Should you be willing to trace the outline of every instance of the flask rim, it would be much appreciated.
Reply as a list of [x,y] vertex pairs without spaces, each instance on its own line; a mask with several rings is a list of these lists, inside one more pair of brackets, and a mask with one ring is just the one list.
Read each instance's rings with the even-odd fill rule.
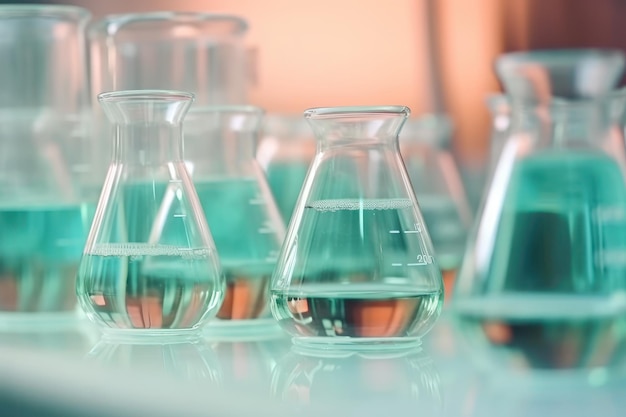
[[120,90],[116,91],[99,93],[97,97],[99,102],[110,102],[131,101],[135,102],[150,101],[170,102],[183,101],[193,101],[195,97],[193,93],[184,91],[172,90]]
[[410,107],[399,105],[386,105],[384,106],[347,106],[325,107],[310,108],[304,111],[304,117],[307,119],[320,119],[342,117],[349,117],[369,115],[390,115],[394,116],[398,115],[406,117],[410,116]]
[[33,17],[63,17],[61,16],[73,17],[77,20],[83,20],[90,19],[92,15],[88,9],[79,6],[62,4],[2,4],[0,7],[0,18]]
[[189,23],[227,22],[232,23],[233,29],[225,34],[240,35],[247,31],[249,27],[247,20],[234,14],[220,13],[214,13],[187,11],[154,11],[152,12],[138,12],[132,13],[112,14],[105,16],[94,23],[90,29],[90,33],[98,33],[103,32],[107,35],[115,35],[130,24],[150,22]]

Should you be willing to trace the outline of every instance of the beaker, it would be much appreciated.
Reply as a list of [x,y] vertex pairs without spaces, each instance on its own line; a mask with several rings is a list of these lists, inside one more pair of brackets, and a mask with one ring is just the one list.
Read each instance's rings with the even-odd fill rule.
[[410,111],[404,106],[380,106],[376,107],[342,107],[309,109],[304,113],[317,138],[317,153],[308,173],[291,220],[272,280],[271,297],[272,313],[282,327],[293,336],[293,343],[340,348],[369,347],[373,345],[385,345],[392,349],[407,344],[417,344],[439,316],[443,297],[442,276],[433,253],[432,244],[399,150],[398,134]]
[[288,223],[290,219],[309,167],[316,153],[316,143],[315,138],[305,120],[301,115],[282,114],[265,114],[262,132],[262,136],[257,153],[257,159],[265,173],[271,190],[279,210],[285,222]]
[[77,279],[77,291],[80,304],[88,318],[100,325],[107,337],[118,338],[141,336],[182,337],[191,333],[216,314],[224,295],[224,280],[220,269],[218,256],[197,195],[182,157],[182,121],[194,97],[187,92],[148,90],[101,93],[99,99],[107,115],[114,124],[114,153],[84,250]]
[[158,11],[142,13],[132,13],[106,16],[93,23],[88,30],[91,70],[91,86],[94,93],[122,90],[157,89],[177,90],[193,92],[196,105],[231,104],[242,104],[246,102],[250,82],[249,57],[242,40],[248,29],[248,23],[238,16],[195,12]]
[[468,231],[473,220],[471,211],[455,161],[449,149],[453,128],[452,121],[444,114],[429,114],[407,120],[399,136],[401,153],[418,200],[420,209],[431,237],[438,263],[443,275],[446,296],[450,294],[455,276],[463,255]]
[[[509,95],[511,110],[511,126],[484,200],[482,209],[468,246],[455,288],[453,306],[462,329],[480,349],[495,349],[486,356],[494,360],[503,359],[507,367],[548,369],[599,368],[611,366],[624,332],[618,329],[626,311],[626,195],[624,155],[618,154],[614,143],[624,141],[620,115],[615,110],[626,99],[626,95],[611,92],[611,86],[617,83],[620,73],[613,67],[624,68],[620,53],[593,51],[537,52],[506,54],[498,59],[496,69]],[[589,60],[599,66],[604,56],[605,70],[595,69],[592,74],[613,73],[612,83],[591,77],[586,86],[584,76],[570,78],[574,85],[556,74],[583,72]],[[607,91],[597,87],[600,81]]]
[[285,232],[285,227],[281,218],[263,172],[255,159],[256,148],[263,111],[259,107],[241,105],[193,107],[186,118],[185,131],[185,158],[215,243],[226,280],[226,292],[224,301],[217,315],[218,320],[211,324],[211,332],[218,332],[217,326],[225,325],[227,332],[237,329],[243,331],[260,324],[276,325],[269,315],[267,304],[270,279]]
[[93,161],[88,125],[88,93],[84,35],[83,31],[90,17],[89,11],[79,7],[43,5],[0,5],[0,137],[0,316],[4,324],[14,321],[30,325],[46,324],[47,320],[74,319],[76,310],[75,275],[98,196],[92,175]]
[[443,396],[439,373],[432,358],[419,349],[409,349],[398,351],[371,351],[365,352],[349,351],[336,355],[331,355],[324,351],[300,348],[294,345],[291,351],[279,362],[273,374],[270,387],[272,396],[301,415],[350,415],[369,416],[392,415],[396,416],[413,415],[417,409],[422,416],[437,416],[443,414]]

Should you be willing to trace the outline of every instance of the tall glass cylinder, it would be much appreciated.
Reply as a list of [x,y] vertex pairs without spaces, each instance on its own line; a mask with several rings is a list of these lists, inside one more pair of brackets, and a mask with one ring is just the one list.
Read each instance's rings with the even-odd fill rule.
[[72,315],[76,304],[74,279],[97,197],[97,182],[102,179],[93,177],[93,156],[86,121],[89,100],[87,80],[84,31],[91,16],[86,9],[70,6],[26,5],[2,5],[0,11],[0,134],[0,312],[5,313],[0,320],[25,319],[32,323],[41,323],[42,313],[48,318]]

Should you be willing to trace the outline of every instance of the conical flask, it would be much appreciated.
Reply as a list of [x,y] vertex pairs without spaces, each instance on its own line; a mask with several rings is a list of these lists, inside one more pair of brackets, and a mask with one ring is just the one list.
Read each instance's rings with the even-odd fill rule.
[[399,136],[401,153],[419,203],[420,208],[433,243],[439,267],[441,268],[444,280],[446,295],[450,294],[456,273],[464,253],[467,234],[472,222],[472,213],[456,163],[449,149],[453,128],[451,120],[445,115],[431,114],[407,120]]
[[391,347],[418,343],[440,314],[443,288],[441,272],[433,255],[432,244],[399,151],[398,134],[410,110],[401,106],[381,107],[347,107],[310,109],[304,113],[318,140],[317,153],[308,173],[293,214],[272,280],[271,301],[272,313],[282,327],[294,336],[293,343],[341,348],[377,344]]
[[[500,57],[495,65],[508,93],[511,107],[511,127],[484,199],[481,213],[469,242],[456,285],[452,304],[464,332],[481,350],[495,348],[487,357],[503,358],[510,367],[553,369],[597,368],[611,365],[622,333],[618,327],[626,312],[626,196],[624,150],[614,146],[618,142],[623,143],[621,116],[615,110],[621,108],[626,95],[610,91],[620,78],[623,60],[619,51],[569,51],[547,53],[542,51],[511,54]],[[589,62],[593,63],[593,74],[614,74],[611,78],[571,76],[571,84],[557,74],[585,74]]]
[[113,156],[82,257],[77,280],[77,291],[80,304],[90,319],[100,325],[108,337],[162,336],[177,336],[189,334],[217,312],[224,296],[224,282],[214,244],[195,190],[182,158],[182,121],[193,100],[193,94],[174,91],[138,90],[99,94],[99,101],[115,128]]
[[269,283],[285,233],[285,227],[263,172],[255,159],[256,147],[264,110],[253,106],[230,105],[192,108],[187,116],[185,126],[185,158],[215,243],[226,280],[226,292],[224,301],[217,315],[218,320],[212,323],[207,331],[216,332],[219,325],[226,332],[249,331],[251,326],[259,330],[258,325],[267,323],[277,329],[267,307]]

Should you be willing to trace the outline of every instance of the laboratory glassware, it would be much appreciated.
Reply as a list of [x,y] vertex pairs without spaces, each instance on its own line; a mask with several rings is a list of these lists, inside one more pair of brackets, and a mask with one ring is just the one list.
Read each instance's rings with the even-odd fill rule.
[[258,331],[264,331],[257,326],[265,323],[278,330],[267,308],[269,284],[279,250],[285,235],[285,227],[263,172],[255,158],[256,147],[264,111],[256,106],[236,105],[193,107],[187,116],[185,126],[185,158],[215,243],[226,280],[226,292],[224,301],[217,314],[218,320],[210,324],[211,332],[219,332],[218,327],[227,332],[249,331],[251,325]]
[[418,197],[419,207],[431,237],[438,263],[443,275],[446,296],[450,294],[455,276],[463,255],[468,232],[472,221],[472,214],[456,164],[450,149],[450,143],[453,131],[452,121],[444,114],[429,114],[407,120],[399,136],[401,153],[415,193]]
[[309,109],[304,113],[317,138],[317,153],[308,173],[291,220],[272,280],[271,295],[271,311],[282,327],[293,336],[293,343],[336,349],[379,346],[393,348],[420,343],[420,339],[432,326],[440,314],[443,296],[442,276],[433,253],[432,244],[399,150],[398,134],[410,111],[404,106],[379,106],[375,107],[341,107]]
[[508,132],[511,122],[511,111],[508,98],[505,94],[494,94],[487,95],[485,102],[491,118],[491,125],[489,143],[488,150],[489,148],[486,176],[488,177],[494,170],[505,142],[508,137]]
[[332,352],[316,349],[310,349],[293,346],[290,352],[278,362],[271,380],[271,395],[282,403],[308,415],[357,415],[370,416],[411,414],[420,409],[420,414],[431,416],[442,415],[444,408],[443,394],[438,370],[432,358],[420,349],[409,349],[397,351],[356,351]]
[[132,90],[99,94],[99,99],[107,115],[114,124],[114,152],[80,264],[77,280],[77,291],[80,304],[89,319],[99,324],[106,336],[117,339],[146,336],[173,337],[194,337],[194,331],[216,314],[224,295],[224,280],[220,269],[218,256],[197,195],[182,156],[182,122],[194,96],[190,93],[167,90]]
[[311,130],[302,115],[282,114],[265,114],[262,131],[262,136],[257,153],[257,159],[265,173],[271,190],[283,219],[288,223],[290,219],[309,167],[316,153],[316,142]]
[[0,5],[0,147],[0,320],[5,324],[16,321],[29,326],[48,325],[50,320],[76,319],[75,275],[99,192],[96,186],[103,178],[93,178],[93,157],[88,128],[88,93],[84,31],[91,14],[83,8],[63,5]]
[[235,15],[188,12],[165,11],[160,12],[132,13],[106,16],[96,21],[89,27],[88,34],[90,53],[92,91],[97,94],[106,91],[148,89],[162,89],[188,91],[194,93],[196,105],[227,104],[242,104],[246,102],[250,78],[248,52],[243,42],[249,26],[245,20]]
[[496,60],[496,70],[509,96],[511,111],[511,127],[493,174],[456,283],[452,304],[462,330],[469,340],[495,362],[505,361],[506,367],[546,369],[587,369],[611,366],[624,333],[618,329],[626,311],[626,193],[623,147],[618,152],[615,143],[624,141],[621,118],[616,109],[622,109],[626,94],[612,91],[623,70],[623,57],[620,52],[591,50],[507,53]]

